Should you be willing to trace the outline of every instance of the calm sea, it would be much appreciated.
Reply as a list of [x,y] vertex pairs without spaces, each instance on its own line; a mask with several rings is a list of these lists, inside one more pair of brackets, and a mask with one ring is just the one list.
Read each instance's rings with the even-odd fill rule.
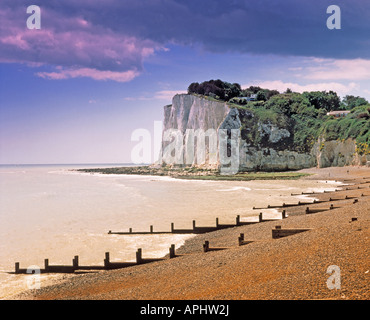
[[[168,177],[117,175],[106,175],[75,172],[71,169],[94,167],[112,167],[112,165],[54,165],[4,166],[0,167],[0,300],[27,289],[26,275],[16,275],[7,273],[14,271],[14,263],[19,261],[22,269],[32,265],[43,267],[44,259],[48,258],[50,264],[71,264],[74,256],[79,254],[81,264],[103,265],[104,254],[109,251],[112,261],[134,261],[137,248],[142,248],[144,257],[160,257],[168,253],[168,248],[174,243],[178,249],[190,235],[147,235],[137,236],[109,235],[108,231],[128,231],[130,227],[135,231],[149,231],[150,225],[154,225],[154,231],[169,231],[172,221],[176,228],[192,228],[192,220],[196,220],[198,225],[215,225],[216,216],[223,223],[235,223],[236,216],[254,219],[258,213],[251,208],[292,201],[291,193],[334,188],[338,185],[333,182],[301,180],[297,181],[255,181],[245,182],[176,180]],[[43,275],[41,285],[62,275]],[[265,210],[266,215],[273,217],[277,215],[275,210]]]

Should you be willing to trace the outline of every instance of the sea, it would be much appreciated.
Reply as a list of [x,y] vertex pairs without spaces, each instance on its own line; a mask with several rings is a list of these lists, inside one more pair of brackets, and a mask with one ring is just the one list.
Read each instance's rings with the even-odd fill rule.
[[[340,183],[335,181],[293,180],[217,181],[186,180],[160,176],[122,175],[78,172],[74,169],[116,167],[120,164],[74,164],[72,165],[0,165],[0,299],[9,299],[18,294],[31,288],[29,278],[34,275],[14,275],[15,262],[19,262],[21,268],[36,266],[43,268],[45,258],[49,259],[49,265],[71,265],[74,256],[79,255],[80,265],[102,265],[106,252],[110,252],[111,261],[135,261],[137,248],[142,248],[144,258],[162,257],[168,253],[172,243],[178,248],[193,235],[170,234],[120,235],[108,234],[109,230],[119,232],[127,232],[131,227],[133,231],[149,231],[152,224],[154,231],[170,231],[172,222],[179,229],[192,228],[192,221],[196,220],[196,226],[214,226],[217,217],[220,223],[233,224],[238,214],[244,220],[257,220],[260,210],[253,210],[253,207],[265,207],[269,205],[280,205],[284,202],[295,202],[308,196],[291,196],[291,193],[330,190],[334,190]],[[39,288],[63,279],[67,275],[53,274],[41,274]],[[273,209],[263,210],[264,218],[278,218],[282,215]]]

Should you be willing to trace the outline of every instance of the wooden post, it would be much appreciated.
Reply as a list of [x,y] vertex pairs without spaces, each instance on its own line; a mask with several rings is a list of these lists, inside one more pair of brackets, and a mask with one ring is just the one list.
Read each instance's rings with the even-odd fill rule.
[[139,248],[136,253],[136,260],[137,264],[143,263],[142,262],[142,250],[143,249]]
[[276,239],[293,235],[299,233],[304,232],[309,230],[311,229],[282,229],[281,226],[276,226],[275,229],[272,229],[272,238],[275,239]]
[[132,228],[129,228],[129,232],[132,233]]
[[172,221],[171,226],[171,233],[175,232],[174,231],[174,224]]
[[107,268],[109,266],[110,260],[110,256],[109,252],[107,252],[105,253],[104,266]]
[[334,209],[334,205],[332,203],[330,206],[330,210]]
[[196,228],[196,222],[194,219],[192,222],[193,226],[193,230],[197,229]]
[[45,271],[47,272],[49,265],[49,259],[45,259],[44,262],[45,267]]
[[309,207],[306,207],[305,213],[308,214],[309,212]]
[[237,215],[236,220],[236,225],[239,225],[240,223],[240,215]]
[[204,252],[207,252],[209,249],[209,241],[205,241],[204,245],[203,243],[203,248]]
[[15,265],[15,273],[18,274],[19,272],[20,267],[20,263],[18,262],[16,262]]
[[219,223],[219,218],[217,216],[216,221],[216,226],[218,229]]
[[286,212],[284,209],[282,212],[282,219],[285,219],[286,217]]
[[169,249],[169,255],[170,259],[173,258],[175,258],[175,245],[173,244],[171,244],[171,247]]
[[150,228],[150,233],[153,233],[153,225],[151,225]]
[[244,233],[240,233],[240,235],[238,239],[239,246],[241,246],[243,241],[244,241]]
[[73,267],[78,268],[79,262],[79,257],[80,256],[76,255],[73,260]]
[[259,222],[262,222],[262,212],[260,212],[259,217]]

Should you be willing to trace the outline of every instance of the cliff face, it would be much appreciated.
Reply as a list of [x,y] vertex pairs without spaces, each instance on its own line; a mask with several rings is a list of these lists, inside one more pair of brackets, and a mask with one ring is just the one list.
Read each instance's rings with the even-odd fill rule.
[[230,109],[226,103],[215,101],[211,101],[194,95],[182,94],[174,96],[172,105],[164,107],[164,130],[173,129],[179,129],[184,135],[187,129],[200,129],[204,130],[213,129],[218,129],[220,125],[230,111]]
[[326,141],[320,140],[315,143],[309,152],[299,152],[291,148],[294,135],[292,128],[288,127],[283,127],[268,120],[262,122],[250,111],[230,107],[227,103],[217,101],[199,96],[182,94],[174,96],[172,105],[164,107],[164,129],[162,139],[162,164],[189,165],[210,168],[222,168],[230,157],[235,156],[231,164],[237,165],[238,171],[272,171],[295,170],[317,166],[322,167],[365,164],[369,157],[361,156],[356,153],[356,144],[354,140],[338,141]]
[[210,143],[202,143],[206,140],[214,140],[215,148],[218,142],[217,137],[218,130],[221,124],[230,112],[229,106],[225,103],[217,101],[213,101],[193,95],[182,94],[174,96],[172,105],[164,106],[164,117],[162,141],[162,162],[165,164],[184,165],[196,165],[207,168],[218,168],[218,157],[217,150],[210,150]]
[[316,162],[318,167],[344,166],[353,165],[366,165],[369,160],[370,162],[370,155],[361,155],[356,152],[356,141],[350,139],[342,141],[326,141],[320,138],[313,147],[311,154],[316,157]]

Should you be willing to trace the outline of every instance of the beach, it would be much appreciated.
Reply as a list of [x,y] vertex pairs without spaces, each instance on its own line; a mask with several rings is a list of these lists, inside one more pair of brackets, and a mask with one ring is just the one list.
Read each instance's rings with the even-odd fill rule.
[[[314,198],[322,200],[341,199],[334,202],[334,208],[329,211],[328,204],[319,203],[312,206],[317,209],[325,207],[325,210],[310,214],[305,214],[305,206],[286,207],[287,219],[276,220],[230,228],[194,236],[186,240],[183,246],[176,248],[176,253],[182,256],[171,259],[116,270],[67,276],[51,285],[28,291],[11,298],[14,299],[37,299],[41,300],[58,299],[98,299],[153,300],[172,299],[177,300],[194,299],[257,300],[292,299],[306,300],[313,299],[337,299],[366,300],[370,298],[369,281],[370,271],[370,218],[370,169],[365,167],[344,167],[340,168],[310,169],[300,171],[313,174],[302,179],[312,180],[334,180],[341,181],[345,184],[353,184],[357,187],[347,186],[352,190],[344,190],[328,193],[315,194]],[[277,226],[284,228],[305,228],[310,230],[279,239],[272,239],[271,232]],[[340,270],[340,289],[329,289],[327,282],[330,275],[327,271],[329,266],[337,266]],[[203,253],[203,243],[207,240],[213,246],[225,249]],[[238,238],[241,233],[252,242],[238,247]]]

